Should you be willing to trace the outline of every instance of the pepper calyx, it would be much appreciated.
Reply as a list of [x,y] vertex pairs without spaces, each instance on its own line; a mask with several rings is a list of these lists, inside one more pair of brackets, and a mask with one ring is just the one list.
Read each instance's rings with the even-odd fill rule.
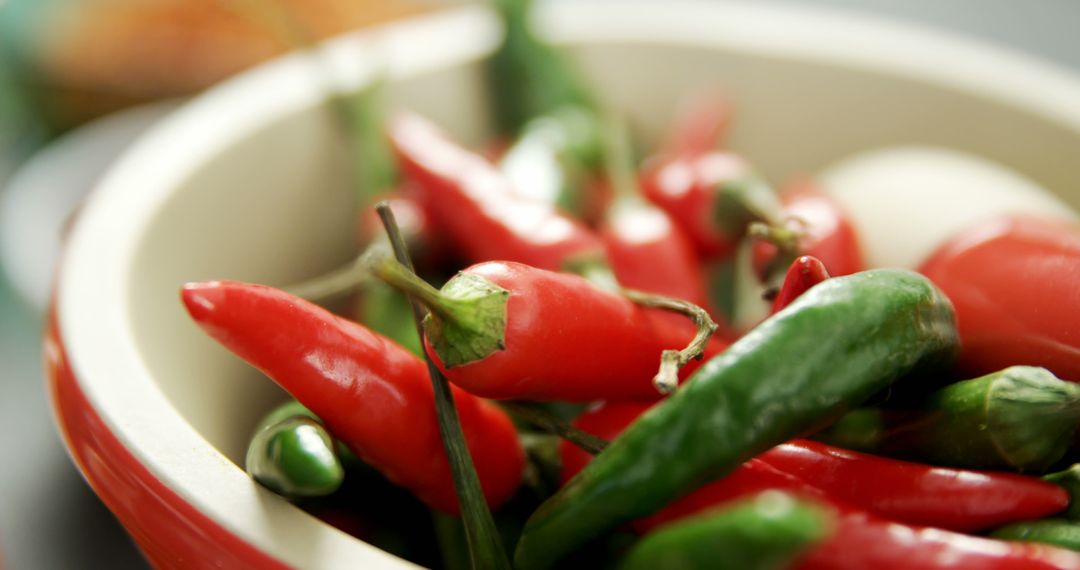
[[995,445],[1004,458],[1011,464],[1022,470],[1039,470],[1047,468],[1061,458],[1069,446],[1080,420],[1080,386],[1059,379],[1046,369],[1028,366],[1014,366],[995,373],[996,377],[988,392],[986,401],[988,426]]
[[459,273],[441,288],[442,302],[424,320],[423,324],[426,337],[445,367],[450,368],[481,360],[494,353],[505,349],[505,332],[507,320],[507,304],[510,292],[483,277],[467,273]]

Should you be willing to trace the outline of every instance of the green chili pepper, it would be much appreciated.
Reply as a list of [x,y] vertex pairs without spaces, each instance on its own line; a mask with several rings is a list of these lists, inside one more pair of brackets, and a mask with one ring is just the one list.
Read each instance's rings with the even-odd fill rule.
[[620,570],[765,570],[785,568],[792,559],[830,535],[834,514],[812,503],[800,501],[780,491],[767,491],[749,500],[741,501],[723,509],[666,526],[639,541],[621,562]]
[[930,394],[912,410],[883,412],[880,417],[883,423],[872,451],[886,455],[935,464],[972,468],[1013,468],[1026,471],[1040,471],[1052,466],[1066,454],[1080,419],[1080,385],[1060,380],[1046,369],[1026,366],[1015,366],[982,377],[949,385]]
[[1066,518],[1073,521],[1080,521],[1080,464],[1075,464],[1070,467],[1062,471],[1045,475],[1043,480],[1056,484],[1064,488],[1068,492],[1070,499],[1068,509],[1063,513]]
[[278,494],[291,499],[324,496],[334,492],[340,487],[344,477],[344,470],[336,452],[334,440],[314,415],[299,403],[292,401],[281,406],[273,411],[264,419],[249,445],[246,457],[246,470],[256,481]]
[[925,367],[942,366],[954,355],[958,340],[951,303],[925,278],[910,271],[885,269],[834,278],[815,287],[700,368],[677,393],[642,416],[530,518],[517,549],[516,560],[521,569],[546,568],[582,544],[625,522],[651,513],[706,482],[722,477],[744,462],[771,447],[820,426],[890,385],[899,376]]
[[503,41],[490,58],[488,73],[490,82],[496,122],[503,133],[517,133],[530,120],[568,106],[594,107],[589,91],[577,74],[554,48],[535,37],[529,22],[532,4],[531,0],[495,0],[495,7],[504,24],[505,32]]
[[814,439],[845,449],[860,451],[872,451],[880,443],[884,430],[884,422],[882,411],[876,408],[865,408],[850,412],[839,419],[836,423],[815,435]]
[[1080,551],[1080,526],[1077,522],[1064,519],[1054,518],[1031,521],[1025,521],[1011,524],[993,531],[990,537],[1006,540],[1043,543],[1061,547],[1072,550]]

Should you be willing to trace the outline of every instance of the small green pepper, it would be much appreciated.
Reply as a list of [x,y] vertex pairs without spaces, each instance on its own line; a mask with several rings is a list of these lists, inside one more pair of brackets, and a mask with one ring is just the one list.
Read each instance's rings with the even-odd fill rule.
[[1044,543],[1080,552],[1080,524],[1074,521],[1057,518],[1014,523],[993,531],[990,536],[998,539],[1018,541]]
[[631,519],[647,515],[709,481],[723,477],[740,464],[771,447],[818,427],[889,386],[897,378],[915,370],[947,363],[957,349],[957,335],[952,305],[925,277],[904,270],[876,270],[826,280],[764,322],[697,371],[678,392],[643,415],[530,518],[518,546],[515,560],[522,570],[548,567],[582,544]]
[[640,540],[620,563],[619,570],[769,570],[785,568],[792,559],[829,536],[832,530],[834,516],[829,510],[778,491],[767,491],[757,496],[722,509],[666,526]]
[[[875,453],[934,464],[983,469],[1010,468],[1026,471],[1041,471],[1055,464],[1067,451],[1080,420],[1080,385],[1060,380],[1046,369],[1027,366],[1014,366],[985,376],[952,384],[932,393],[906,410],[883,410],[878,417],[878,425],[863,433],[865,446]],[[851,434],[841,433],[839,424],[832,429],[830,442],[857,439]],[[861,422],[843,421],[849,429]]]
[[338,490],[344,478],[344,470],[336,452],[334,440],[312,413],[297,402],[291,401],[274,410],[264,419],[249,445],[245,463],[248,473],[259,483],[278,494],[290,499],[325,496]]

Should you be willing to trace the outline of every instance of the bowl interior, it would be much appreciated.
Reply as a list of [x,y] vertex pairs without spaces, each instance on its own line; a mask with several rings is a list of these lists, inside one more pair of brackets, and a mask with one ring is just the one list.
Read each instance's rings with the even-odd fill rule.
[[[771,181],[812,173],[853,152],[890,144],[923,143],[954,147],[1000,161],[1052,189],[1074,206],[1080,206],[1080,172],[1073,159],[1080,155],[1080,112],[1063,118],[1052,105],[1024,99],[1007,75],[986,75],[987,53],[967,62],[972,50],[934,36],[886,26],[867,31],[864,23],[849,18],[770,10],[718,7],[711,3],[676,3],[660,17],[652,8],[631,5],[616,19],[599,2],[553,8],[543,20],[546,29],[567,48],[604,100],[628,113],[645,138],[656,139],[672,117],[677,101],[687,93],[716,88],[732,97],[738,109],[729,145],[747,154]],[[196,116],[206,119],[208,109],[220,107],[205,142],[216,150],[190,163],[180,174],[159,182],[149,170],[142,179],[163,198],[141,214],[122,268],[122,334],[132,343],[149,379],[168,403],[161,413],[175,413],[214,449],[241,466],[245,442],[257,418],[284,394],[206,337],[189,322],[177,298],[179,285],[191,280],[238,279],[281,286],[325,272],[347,261],[355,253],[349,151],[334,116],[316,95],[302,97],[254,120],[238,110],[235,116],[211,93]],[[480,57],[498,38],[488,15],[472,10],[455,21],[455,39],[469,48],[449,51],[437,65],[389,68],[389,97],[395,105],[420,111],[471,144],[484,140],[489,123]],[[317,83],[318,74],[298,58],[287,71],[261,71],[227,87],[258,106],[260,98],[273,98],[280,81]],[[331,48],[335,54],[371,54],[367,41],[346,40]],[[103,215],[117,189],[106,188],[88,216]],[[942,53],[941,68],[921,72],[919,56]],[[1026,61],[1013,58],[1008,69],[1026,69]],[[91,395],[102,399],[108,388],[94,388]],[[343,79],[356,89],[362,79]],[[134,157],[119,168],[133,169]],[[385,48],[393,61],[395,47]]]

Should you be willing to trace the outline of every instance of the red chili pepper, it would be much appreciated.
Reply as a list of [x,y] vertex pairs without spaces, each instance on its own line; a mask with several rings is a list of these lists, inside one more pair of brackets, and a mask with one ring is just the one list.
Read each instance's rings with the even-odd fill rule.
[[907,570],[913,569],[970,570],[1063,570],[1080,568],[1080,554],[1038,543],[1008,542],[956,533],[929,527],[915,527],[887,521],[864,512],[850,512],[840,515],[834,536],[808,554],[793,567],[797,570]]
[[897,570],[920,569],[963,570],[1080,569],[1080,555],[1052,547],[1030,543],[1005,542],[928,527],[911,526],[886,520],[831,497],[795,476],[779,470],[756,458],[741,466],[731,474],[688,495],[652,517],[635,522],[634,528],[641,532],[771,489],[783,490],[832,506],[837,512],[837,524],[833,535],[794,564],[796,570]]
[[[771,449],[755,459],[791,476],[829,498],[886,518],[917,525],[928,525],[961,532],[982,530],[1017,521],[1044,517],[1062,511],[1068,505],[1068,495],[1061,487],[1033,478],[1019,475],[933,467],[857,453],[807,440],[797,440]],[[638,524],[642,528],[650,528],[745,492],[740,482],[745,475],[729,477],[701,488]],[[606,439],[612,439],[651,405],[642,403],[612,403],[585,413],[574,422],[580,429]],[[578,472],[592,457],[564,441],[562,448],[564,481]],[[748,464],[747,471],[760,472],[763,468]]]
[[688,104],[677,119],[665,142],[663,153],[686,156],[695,156],[708,152],[721,143],[729,128],[733,114],[733,105],[730,100],[716,93],[710,93],[695,98]]
[[691,302],[701,307],[709,306],[703,272],[692,245],[685,234],[664,211],[644,199],[637,182],[630,141],[623,123],[612,120],[606,130],[606,183],[613,189],[615,198],[608,206],[601,221],[599,233],[608,253],[608,257],[618,282],[624,286]]
[[1016,364],[1046,367],[1060,378],[1080,382],[1080,296],[1076,293],[1080,280],[1080,225],[1069,222],[1014,216],[980,223],[943,244],[919,269],[947,294],[955,306],[961,343],[958,365],[965,373],[973,375],[989,373]]
[[641,201],[615,200],[599,230],[615,275],[621,285],[627,287],[689,301],[701,307],[707,307],[709,303],[700,264],[689,240],[665,212]]
[[[782,216],[791,229],[801,233],[797,245],[797,254],[814,256],[823,263],[829,274],[836,276],[848,275],[863,270],[865,266],[856,234],[845,213],[831,197],[820,191],[810,180],[798,180],[788,185],[781,195],[783,205]],[[776,247],[766,241],[757,241],[754,253],[755,265],[760,271],[776,253]]]
[[800,256],[792,264],[786,274],[779,292],[774,300],[771,313],[775,314],[784,308],[806,291],[815,285],[830,277],[823,263],[814,256]]
[[704,258],[716,258],[728,255],[733,252],[740,235],[720,226],[715,217],[719,206],[721,189],[726,184],[732,184],[753,178],[753,173],[748,163],[738,155],[728,152],[713,151],[697,155],[673,154],[654,159],[641,176],[642,189],[646,197],[668,213],[688,235],[700,256]]
[[477,262],[497,259],[515,261],[545,269],[560,270],[572,258],[602,258],[604,251],[601,241],[580,223],[560,213],[550,204],[523,199],[514,192],[504,175],[487,159],[456,144],[430,122],[414,114],[399,114],[390,124],[390,138],[406,178],[416,186],[422,199],[446,235],[468,259]]
[[[580,276],[544,270],[513,262],[485,262],[460,271],[440,292],[410,276],[389,259],[372,265],[377,275],[425,303],[432,312],[425,334],[430,351],[448,379],[469,392],[486,397],[543,400],[588,401],[605,398],[654,400],[660,395],[650,382],[656,374],[663,350],[685,348],[695,333],[683,327],[673,325],[621,295],[602,289]],[[708,345],[706,357],[727,347],[716,340]],[[683,376],[690,374],[699,363],[693,362],[682,369]]]
[[[833,497],[795,475],[780,470],[761,459],[752,459],[722,479],[706,485],[680,499],[652,516],[634,521],[632,528],[641,533],[732,501],[772,489],[784,490],[832,506],[837,512],[837,526],[833,535],[794,565],[797,570],[907,570],[912,568],[949,570],[1080,569],[1080,555],[1044,545],[998,541],[935,528],[910,526],[885,520]],[[612,438],[635,417],[649,406],[637,403],[609,404],[586,413],[575,422],[578,427],[601,437]],[[563,442],[564,477],[570,476],[590,458],[584,452]]]
[[759,457],[764,462],[798,477],[832,497],[863,508],[885,517],[912,524],[927,525],[962,532],[979,531],[1022,520],[1038,519],[1064,510],[1070,501],[1067,492],[1059,486],[1031,477],[1007,473],[984,472],[934,467],[859,453],[808,440],[797,440],[772,449]]
[[[410,490],[431,508],[457,513],[457,499],[437,422],[433,393],[425,364],[405,349],[359,325],[275,288],[244,283],[222,281],[185,284],[181,297],[193,319],[213,338],[260,370],[320,417],[332,434],[395,483]],[[516,491],[523,473],[524,455],[512,422],[497,406],[454,388],[454,399],[485,496],[492,507],[501,504]]]

